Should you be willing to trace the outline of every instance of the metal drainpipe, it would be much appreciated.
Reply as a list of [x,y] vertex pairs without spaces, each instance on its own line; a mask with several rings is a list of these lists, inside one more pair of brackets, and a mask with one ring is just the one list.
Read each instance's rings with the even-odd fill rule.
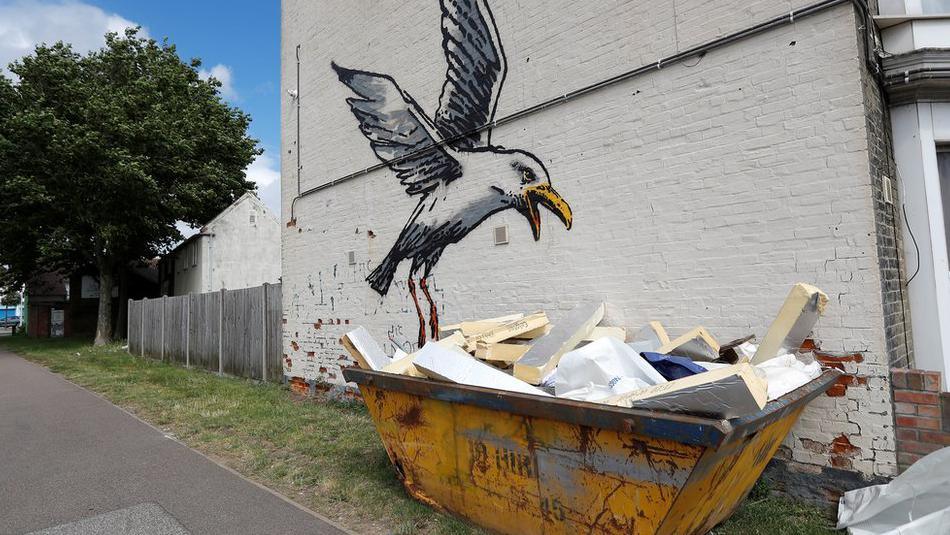
[[[301,192],[300,187],[300,169],[298,160],[298,194],[292,199],[290,221],[295,222],[295,204],[299,199],[349,180],[387,167],[391,164],[414,158],[420,154],[436,149],[485,130],[515,121],[553,106],[570,101],[595,91],[635,77],[696,56],[701,56],[710,51],[732,43],[763,33],[768,30],[782,25],[794,23],[798,19],[808,17],[845,3],[853,4],[864,19],[869,58],[865,58],[878,82],[882,83],[881,70],[873,53],[877,48],[870,34],[874,23],[865,0],[824,0],[792,11],[785,14],[661,59],[656,62],[633,69],[521,110],[458,135],[427,146],[385,163],[378,163]],[[299,144],[299,101],[298,103],[297,135]],[[299,85],[299,54],[298,56],[298,87]]]

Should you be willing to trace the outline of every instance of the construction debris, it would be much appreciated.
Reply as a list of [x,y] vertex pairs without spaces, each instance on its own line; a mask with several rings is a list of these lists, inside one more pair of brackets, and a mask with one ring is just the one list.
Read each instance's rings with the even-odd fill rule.
[[797,352],[814,327],[818,319],[824,311],[828,301],[827,295],[816,287],[802,283],[798,283],[792,288],[778,314],[768,330],[752,360],[752,364],[759,364],[777,356]]
[[595,401],[648,386],[666,382],[665,378],[654,369],[627,345],[612,337],[604,337],[580,348],[567,353],[563,356],[553,377],[555,393],[558,397],[590,401]]
[[345,348],[362,368],[371,369],[377,371],[381,370],[391,363],[392,359],[386,355],[373,338],[364,327],[360,326],[344,335],[341,339],[341,343]]
[[560,322],[552,327],[549,333],[536,340],[531,349],[520,359],[514,363],[514,376],[536,386],[557,366],[562,355],[576,347],[584,339],[590,337],[593,330],[603,318],[605,312],[603,302],[594,304],[582,304],[576,307]]
[[837,530],[847,528],[850,535],[917,535],[946,534],[950,526],[950,446],[931,453],[920,459],[887,484],[872,486],[845,492],[839,502]]
[[821,372],[820,363],[794,352],[810,332],[828,300],[819,289],[803,284],[795,285],[760,347],[755,345],[751,335],[720,345],[704,326],[694,328],[672,340],[660,321],[650,321],[628,340],[624,327],[602,325],[606,306],[601,302],[580,304],[552,325],[544,312],[517,313],[499,317],[461,322],[440,328],[443,338],[410,355],[398,349],[390,359],[362,327],[346,334],[341,341],[361,367],[390,373],[543,396],[552,392],[558,397],[643,409],[681,412],[718,418],[735,418],[758,411],[768,403],[815,379]]
[[483,363],[459,350],[447,349],[435,343],[429,342],[416,354],[414,363],[415,367],[431,378],[468,385],[518,392],[542,396],[550,395],[521,381],[492,366]]
[[748,335],[748,336],[720,345],[718,362],[724,362],[730,364],[735,364],[741,361],[746,362],[750,360],[755,352],[748,354],[746,348],[748,348],[752,339],[754,339],[754,335]]
[[669,343],[670,339],[666,331],[660,322],[656,321],[650,321],[647,325],[636,334],[633,341],[628,344],[638,353],[647,352],[656,352],[661,347]]
[[673,340],[666,343],[656,350],[657,353],[666,354],[674,354],[690,358],[699,361],[716,361],[719,357],[720,345],[708,332],[704,327],[697,327]]
[[747,415],[762,409],[767,401],[767,382],[758,376],[752,366],[746,363],[742,363],[637,390],[632,392],[605,399],[602,403],[620,406],[691,413],[719,418],[733,418]]
[[695,363],[689,358],[673,355],[666,355],[654,352],[643,352],[641,354],[643,359],[649,363],[657,372],[667,380],[675,380],[708,371],[707,369]]
[[543,327],[548,324],[548,320],[544,312],[538,312],[533,314],[499,324],[495,326],[466,338],[466,342],[465,349],[471,352],[476,350],[478,342],[489,343],[499,342]]
[[380,371],[384,372],[420,378],[424,378],[427,376],[424,374],[415,367],[414,362],[416,354],[407,355],[397,360],[395,360]]
[[768,400],[771,401],[779,398],[820,375],[821,371],[820,364],[813,359],[807,364],[794,355],[786,354],[769,360],[756,366],[758,370],[762,371],[768,384]]
[[512,364],[521,358],[531,347],[529,344],[489,343],[480,340],[476,346],[475,356],[484,360]]
[[469,321],[439,327],[439,332],[445,332],[458,331],[464,336],[469,337],[479,333],[499,326],[506,323],[523,318],[525,314],[516,314],[476,321]]
[[619,340],[620,342],[624,342],[626,338],[626,331],[623,327],[605,326],[595,326],[593,329],[589,337],[585,338],[584,341],[592,342],[605,337],[610,337]]

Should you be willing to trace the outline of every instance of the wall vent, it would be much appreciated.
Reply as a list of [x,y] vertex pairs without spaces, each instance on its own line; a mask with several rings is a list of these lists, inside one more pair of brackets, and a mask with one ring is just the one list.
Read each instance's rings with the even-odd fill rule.
[[356,258],[355,251],[349,251],[347,254],[348,264],[351,265],[356,265]]
[[887,175],[883,175],[882,179],[883,199],[886,204],[893,204],[893,187],[891,178]]
[[497,245],[509,244],[508,227],[505,225],[501,226],[495,227],[493,232],[494,236],[494,244]]

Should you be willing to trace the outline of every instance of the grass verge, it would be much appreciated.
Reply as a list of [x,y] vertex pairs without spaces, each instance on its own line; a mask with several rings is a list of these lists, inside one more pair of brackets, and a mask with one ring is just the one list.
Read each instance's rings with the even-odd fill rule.
[[[364,405],[327,400],[302,400],[283,387],[230,378],[130,356],[117,345],[95,348],[80,340],[37,340],[16,336],[0,338],[0,345],[46,367],[76,383],[98,393],[175,436],[183,442],[245,475],[332,519],[358,533],[381,534],[473,534],[481,531],[409,499],[397,480]],[[739,511],[728,521],[714,530],[716,534],[823,534],[836,533],[818,509],[768,495],[767,489],[759,484]]]

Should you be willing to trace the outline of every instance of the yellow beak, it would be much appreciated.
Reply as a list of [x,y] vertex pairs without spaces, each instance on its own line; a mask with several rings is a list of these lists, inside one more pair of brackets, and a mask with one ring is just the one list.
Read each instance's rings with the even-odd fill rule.
[[541,220],[538,205],[542,205],[558,216],[568,230],[570,230],[572,223],[572,214],[571,209],[567,202],[552,188],[550,184],[540,184],[523,188],[523,193],[528,212],[528,217],[535,241],[539,240]]

